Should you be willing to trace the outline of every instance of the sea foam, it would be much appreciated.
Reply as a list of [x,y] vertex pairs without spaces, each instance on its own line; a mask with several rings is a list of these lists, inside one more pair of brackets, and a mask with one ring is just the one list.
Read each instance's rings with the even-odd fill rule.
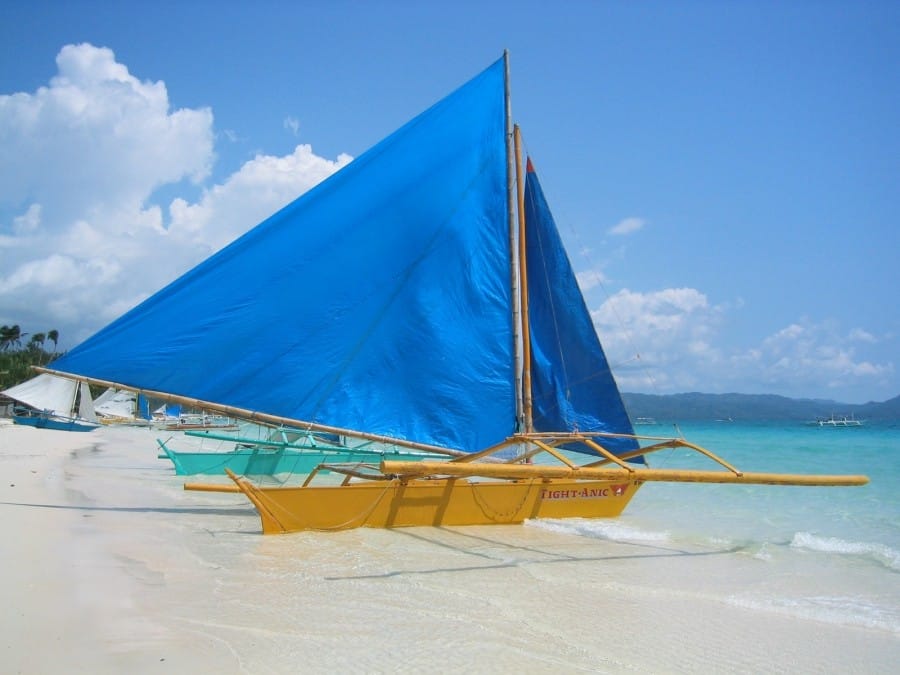
[[572,534],[606,540],[628,542],[646,542],[659,543],[668,541],[670,537],[668,532],[644,530],[621,522],[617,520],[596,519],[567,519],[563,520],[547,519],[525,521],[527,525],[565,534]]
[[797,532],[790,543],[791,547],[819,552],[862,557],[873,560],[892,570],[900,571],[900,552],[888,546],[881,544],[862,542],[853,542],[831,537],[822,537],[806,532]]
[[820,596],[796,598],[770,598],[736,595],[725,598],[728,604],[756,611],[771,612],[775,614],[838,625],[872,628],[900,634],[900,616],[894,607],[877,605],[854,597],[832,596]]

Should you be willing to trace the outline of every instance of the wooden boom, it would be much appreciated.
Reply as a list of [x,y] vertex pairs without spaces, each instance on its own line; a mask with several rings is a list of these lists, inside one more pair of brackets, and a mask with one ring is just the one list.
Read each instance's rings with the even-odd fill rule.
[[381,463],[381,471],[386,474],[408,477],[439,476],[470,477],[475,476],[513,480],[518,479],[537,479],[636,480],[640,481],[756,484],[806,486],[859,486],[869,483],[868,477],[861,475],[808,475],[667,469],[636,469],[551,466],[535,464],[495,464],[428,461],[418,462],[394,461],[386,460]]

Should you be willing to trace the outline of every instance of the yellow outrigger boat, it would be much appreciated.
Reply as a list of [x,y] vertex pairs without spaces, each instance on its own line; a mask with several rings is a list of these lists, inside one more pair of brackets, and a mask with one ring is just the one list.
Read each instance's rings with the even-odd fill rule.
[[[559,466],[521,463],[522,456],[518,454],[515,461],[501,464],[471,463],[461,459],[442,462],[382,462],[378,471],[362,472],[359,467],[324,465],[319,467],[346,475],[342,485],[312,486],[313,472],[301,487],[261,487],[228,471],[236,486],[189,483],[184,486],[191,491],[242,492],[252,501],[261,518],[263,533],[284,533],[307,530],[338,530],[365,526],[384,528],[414,526],[516,524],[534,518],[602,518],[619,516],[642,484],[651,481],[826,486],[862,485],[868,481],[865,476],[805,476],[740,472],[724,463],[726,471],[675,470],[668,469],[602,468],[606,460],[587,465],[575,465],[540,439],[513,436],[509,442],[525,446],[533,443],[560,459]],[[704,449],[677,439],[665,439],[647,450],[689,446],[708,455]],[[551,440],[579,441],[596,445],[588,436],[574,435]],[[473,476],[491,480],[472,480]],[[620,463],[611,457],[608,463]]]
[[[657,481],[791,485],[863,485],[866,476],[823,476],[744,473],[705,449],[681,439],[636,437],[530,159],[523,167],[520,133],[510,116],[507,55],[301,197],[55,362],[51,372],[253,421],[348,436],[448,457],[442,461],[382,461],[376,465],[321,464],[298,486],[261,486],[229,472],[234,484],[187,483],[185,489],[244,493],[260,513],[264,533],[353,528],[518,523],[530,518],[611,517],[619,515],[643,483]],[[722,468],[714,471],[650,469],[646,458],[659,450],[680,447],[700,452]]]

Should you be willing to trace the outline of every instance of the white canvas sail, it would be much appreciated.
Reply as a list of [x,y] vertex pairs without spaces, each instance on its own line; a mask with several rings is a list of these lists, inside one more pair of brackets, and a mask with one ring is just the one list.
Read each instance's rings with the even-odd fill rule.
[[49,411],[56,415],[72,416],[78,383],[73,380],[46,374],[41,374],[33,378],[6,390],[3,393],[16,401],[41,411]]
[[109,388],[94,401],[94,409],[97,414],[103,417],[107,417],[129,419],[135,418],[136,404],[137,397],[134,392]]
[[80,382],[80,401],[78,409],[78,416],[90,422],[96,422],[97,420],[90,391],[89,386],[86,382]]

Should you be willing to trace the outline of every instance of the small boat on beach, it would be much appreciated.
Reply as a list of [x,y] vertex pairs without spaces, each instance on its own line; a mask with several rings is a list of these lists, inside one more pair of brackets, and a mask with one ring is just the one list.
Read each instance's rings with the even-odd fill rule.
[[147,399],[134,392],[110,387],[105,390],[94,402],[95,412],[100,423],[104,425],[150,426],[151,421]]
[[237,421],[227,416],[205,413],[183,413],[174,418],[168,418],[161,422],[161,428],[168,431],[205,430],[213,429],[238,431],[239,426]]
[[[109,386],[117,382],[151,396],[240,419],[357,439],[442,457],[412,461],[385,457],[359,464],[326,461],[311,471],[302,485],[268,486],[226,470],[233,483],[187,483],[185,489],[242,493],[256,506],[264,533],[375,527],[509,524],[535,518],[617,517],[645,483],[657,481],[789,485],[863,485],[866,476],[747,473],[687,439],[636,436],[531,160],[522,156],[521,130],[511,122],[507,55],[299,198],[51,364],[50,372]],[[690,449],[708,458],[714,470],[650,468],[649,456],[670,448]]]
[[99,425],[93,406],[93,401],[88,384],[84,382],[79,383],[71,379],[43,373],[35,377],[1,392],[15,402],[12,419],[15,424],[39,428],[63,431],[88,432],[97,429]]

